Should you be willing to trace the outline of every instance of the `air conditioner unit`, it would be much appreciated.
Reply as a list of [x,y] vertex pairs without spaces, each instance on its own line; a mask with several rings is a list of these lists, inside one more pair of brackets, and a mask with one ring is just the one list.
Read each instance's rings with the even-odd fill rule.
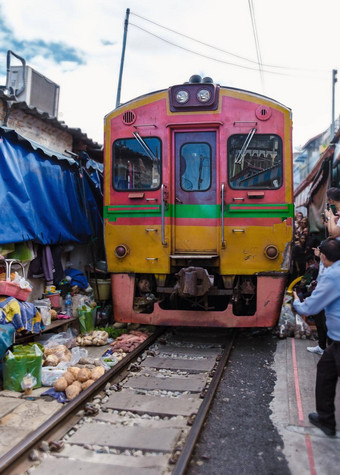
[[25,66],[10,66],[7,77],[6,86],[12,88],[14,94],[17,90],[20,94],[16,95],[16,100],[20,102],[26,102],[28,106],[37,108],[38,112],[47,113],[52,117],[58,118],[59,94],[60,87],[56,84],[27,65]]

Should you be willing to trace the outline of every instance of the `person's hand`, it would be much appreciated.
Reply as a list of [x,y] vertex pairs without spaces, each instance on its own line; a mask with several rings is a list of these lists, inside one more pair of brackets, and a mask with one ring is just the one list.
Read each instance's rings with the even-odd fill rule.
[[332,208],[330,207],[329,209],[325,209],[325,217],[329,219],[334,218],[337,214],[338,213],[334,214]]
[[297,299],[299,299],[298,295],[297,295],[296,291],[293,291],[294,300]]

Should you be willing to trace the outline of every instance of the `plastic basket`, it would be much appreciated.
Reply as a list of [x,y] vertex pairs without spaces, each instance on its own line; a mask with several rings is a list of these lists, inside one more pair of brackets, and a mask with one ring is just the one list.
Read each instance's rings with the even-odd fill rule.
[[45,299],[47,298],[50,300],[52,307],[58,308],[61,307],[60,302],[60,292],[55,292],[51,294],[44,293],[43,295]]
[[26,301],[28,297],[32,290],[31,288],[27,288],[23,289],[18,285],[12,282],[6,281],[0,281],[0,295],[10,296],[15,298],[19,300]]

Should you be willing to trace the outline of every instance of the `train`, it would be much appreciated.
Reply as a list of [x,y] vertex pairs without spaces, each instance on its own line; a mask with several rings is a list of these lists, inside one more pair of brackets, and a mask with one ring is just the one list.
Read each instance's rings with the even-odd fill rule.
[[104,118],[104,234],[107,268],[110,274],[114,317],[115,321],[153,325],[212,327],[273,327],[278,320],[290,269],[294,211],[292,167],[292,110],[277,101],[255,92],[219,85],[210,78],[193,75],[188,82],[145,94],[117,107]]

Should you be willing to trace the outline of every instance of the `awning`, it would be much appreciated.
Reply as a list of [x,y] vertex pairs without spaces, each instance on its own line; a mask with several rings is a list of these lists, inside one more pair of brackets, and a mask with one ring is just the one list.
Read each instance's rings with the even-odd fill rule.
[[[0,126],[0,244],[14,243],[32,240],[37,243],[44,244],[55,244],[69,242],[84,243],[101,233],[101,225],[102,205],[100,176],[101,172],[93,167],[91,162],[89,170],[82,167],[72,158],[44,147],[18,134],[13,130]],[[95,181],[91,179],[90,173],[94,174]]]

